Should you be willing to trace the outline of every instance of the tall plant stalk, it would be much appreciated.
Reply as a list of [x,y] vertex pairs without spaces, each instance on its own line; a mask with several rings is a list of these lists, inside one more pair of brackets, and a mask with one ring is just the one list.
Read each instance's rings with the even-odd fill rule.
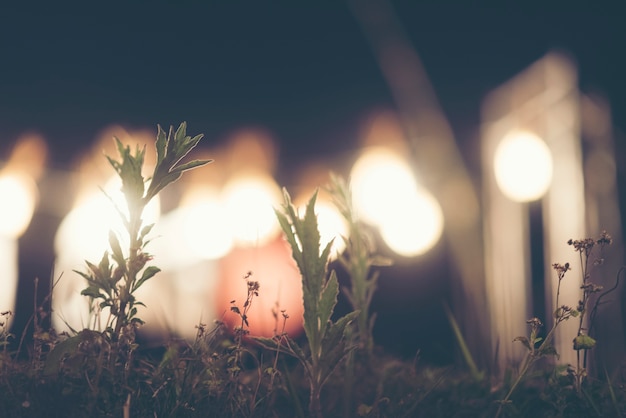
[[372,332],[376,316],[375,314],[370,314],[370,307],[372,299],[377,287],[379,272],[371,270],[377,266],[387,266],[391,264],[390,260],[375,254],[373,240],[369,235],[363,225],[359,220],[352,201],[352,194],[348,183],[340,177],[332,175],[328,190],[332,197],[335,206],[344,218],[349,228],[348,237],[343,237],[346,247],[345,253],[337,259],[349,275],[350,286],[341,288],[354,311],[359,311],[356,323],[359,347],[369,356],[373,349],[373,339]]
[[304,216],[300,217],[296,209],[291,202],[289,195],[285,189],[283,211],[276,210],[276,214],[286,238],[292,249],[292,255],[298,265],[302,278],[304,313],[304,329],[309,348],[308,356],[288,335],[278,339],[260,338],[256,339],[260,344],[273,350],[280,350],[298,358],[305,370],[310,389],[309,412],[312,417],[322,418],[321,392],[324,385],[337,366],[354,347],[347,345],[344,336],[347,325],[359,315],[358,311],[351,312],[334,322],[331,319],[339,291],[339,285],[335,271],[327,271],[332,241],[323,248],[320,247],[320,236],[315,208],[317,191],[311,198],[306,206]]

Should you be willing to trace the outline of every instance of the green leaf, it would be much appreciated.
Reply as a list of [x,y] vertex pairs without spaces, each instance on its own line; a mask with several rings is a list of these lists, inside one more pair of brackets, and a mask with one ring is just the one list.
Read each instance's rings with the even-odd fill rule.
[[61,364],[64,358],[69,355],[76,352],[82,340],[81,333],[68,338],[56,344],[46,357],[43,370],[43,375],[47,377],[55,375],[59,372]]
[[359,315],[360,311],[353,311],[340,318],[336,322],[331,324],[325,336],[323,343],[324,347],[333,347],[339,344],[344,337],[345,331],[348,324],[350,323]]
[[150,233],[155,225],[155,223],[151,223],[153,224],[149,224],[143,227],[140,233],[139,238],[140,241],[143,241],[148,234]]
[[544,345],[539,351],[540,356],[552,355],[557,357],[558,360],[559,356],[559,355],[554,346],[550,345]]
[[121,163],[112,159],[108,155],[107,158],[122,180],[122,189],[131,212],[140,209],[138,205],[144,194],[144,180],[141,171],[143,166],[145,151],[145,147],[140,150],[138,146],[135,150],[135,155],[132,154],[129,146],[125,146],[116,136],[115,139],[121,159]]
[[111,230],[109,232],[109,243],[112,250],[112,254],[113,258],[117,264],[121,268],[125,268],[126,263],[121,247],[120,243],[116,234]]
[[214,160],[194,160],[183,164],[182,164],[178,166],[173,170],[171,171],[176,172],[180,172],[182,175],[182,172],[190,170],[204,165],[213,161]]
[[84,289],[81,291],[81,295],[91,297],[95,299],[100,298],[106,299],[106,295],[100,293],[100,289],[98,287],[94,286],[88,286],[88,287]]
[[590,335],[586,335],[582,334],[584,335],[578,335],[573,341],[573,349],[577,351],[582,350],[590,349],[594,347],[596,344],[596,340],[589,336]]
[[358,315],[360,311],[354,311],[341,318],[335,323],[330,325],[328,332],[322,343],[324,350],[320,359],[320,363],[322,366],[321,374],[322,382],[326,380],[335,369],[340,362],[348,353],[357,346],[353,347],[346,351],[345,342],[345,333],[347,325],[355,319]]
[[95,280],[90,275],[79,270],[72,270],[73,272],[78,274],[90,283],[95,283]]
[[167,348],[167,349],[165,353],[164,353],[161,361],[158,366],[160,370],[161,369],[170,365],[171,364],[175,364],[175,361],[179,358],[179,354],[178,347],[171,345]]
[[173,129],[171,126],[167,135],[159,125],[156,144],[157,152],[157,163],[147,192],[145,198],[145,203],[155,196],[162,189],[179,178],[183,172],[206,164],[213,160],[195,160],[181,165],[177,165],[198,143],[202,139],[203,135],[198,135],[192,138],[186,135],[186,122],[182,122],[174,134]]
[[106,299],[106,300],[100,303],[99,306],[102,309],[106,308],[104,307],[109,307],[113,306],[112,301],[110,299]]
[[157,136],[156,144],[157,156],[157,167],[162,163],[166,155],[166,151],[168,144],[168,139],[165,132],[160,125],[157,125],[157,131],[158,129]]
[[[275,214],[284,233],[286,239],[292,250],[292,256],[296,262],[299,267],[303,262],[301,258],[301,253],[295,236],[291,225],[287,217],[282,213],[275,209]],[[285,198],[287,202],[289,200],[288,194]],[[283,192],[286,193],[286,191]]]
[[332,314],[337,301],[337,296],[339,292],[339,286],[335,271],[332,271],[330,278],[322,292],[319,304],[318,314],[321,330],[324,330]]
[[512,341],[520,341],[529,351],[531,350],[531,346],[528,338],[524,336],[519,336],[513,339],[515,340]]
[[161,271],[161,269],[155,266],[148,266],[144,271],[141,278],[136,282],[132,290],[132,292],[133,292],[139,288],[142,284],[151,278],[156,274]]

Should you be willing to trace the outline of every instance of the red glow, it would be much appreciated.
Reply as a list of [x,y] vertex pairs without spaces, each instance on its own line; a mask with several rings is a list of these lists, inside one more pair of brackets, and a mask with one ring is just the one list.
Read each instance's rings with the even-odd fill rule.
[[[218,268],[220,278],[216,294],[218,313],[223,315],[224,322],[231,328],[241,325],[241,318],[235,313],[230,311],[231,306],[237,306],[242,313],[247,291],[247,280],[258,281],[260,285],[259,296],[254,296],[248,314],[250,335],[270,337],[276,332],[282,332],[283,320],[281,309],[290,317],[286,320],[285,330],[290,336],[295,337],[302,332],[303,316],[303,303],[301,277],[296,264],[291,255],[291,249],[281,236],[259,247],[236,247],[226,256],[220,260]],[[279,319],[275,319],[272,313],[273,308]],[[244,279],[249,271],[253,273],[249,278]],[[234,305],[229,302],[235,300]]]

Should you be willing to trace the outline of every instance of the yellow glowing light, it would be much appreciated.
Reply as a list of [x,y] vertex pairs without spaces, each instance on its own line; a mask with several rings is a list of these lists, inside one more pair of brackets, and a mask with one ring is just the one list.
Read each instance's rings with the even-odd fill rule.
[[[123,244],[127,238],[118,209],[126,216],[127,208],[121,190],[121,180],[113,177],[103,188],[105,192],[97,191],[81,199],[79,204],[63,219],[55,238],[55,248],[58,254],[63,254],[75,259],[84,260],[99,260],[104,252],[109,248],[109,231],[112,230],[117,233],[122,243],[123,248],[128,246]],[[145,224],[155,223],[159,216],[160,206],[158,196],[146,207],[143,218]]]
[[0,196],[2,196],[2,202],[0,205],[0,235],[7,237],[17,238],[25,231],[29,224],[33,214],[37,197],[37,190],[33,181],[29,178],[24,176],[11,174],[4,174],[0,176]]
[[525,202],[539,199],[547,190],[551,183],[553,166],[551,153],[545,142],[535,135],[528,132],[513,132],[505,137],[497,147],[494,158],[495,175],[498,186],[505,195],[515,201]]
[[408,164],[396,154],[384,148],[372,148],[362,155],[353,166],[351,173],[351,186],[353,194],[353,200],[359,216],[365,221],[375,224],[383,222],[393,210],[395,203],[403,194],[412,192],[416,187],[415,180]]
[[228,253],[233,245],[233,238],[227,220],[226,211],[215,195],[208,195],[193,203],[195,204],[183,208],[182,227],[184,242],[187,249],[196,256],[201,259],[216,259],[221,257]]
[[439,205],[432,195],[425,190],[416,190],[416,193],[407,194],[402,201],[397,202],[393,210],[380,225],[381,236],[387,245],[396,253],[408,257],[421,255],[434,246],[440,238],[443,228],[443,215]]
[[225,210],[229,218],[228,223],[231,229],[235,242],[244,245],[256,245],[266,242],[278,233],[279,227],[273,208],[278,206],[281,197],[279,188],[273,180],[264,176],[238,177],[230,181],[223,190],[223,199]]
[[434,246],[441,235],[443,227],[443,216],[439,204],[429,193],[418,186],[409,165],[401,156],[385,148],[372,148],[362,155],[353,167],[351,174],[351,183],[354,205],[362,219],[379,227],[382,237],[390,248],[397,253],[407,257],[422,254]]

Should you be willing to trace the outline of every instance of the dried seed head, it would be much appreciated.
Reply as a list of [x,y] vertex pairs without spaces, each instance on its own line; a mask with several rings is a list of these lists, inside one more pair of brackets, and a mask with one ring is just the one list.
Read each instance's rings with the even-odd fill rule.
[[538,327],[542,326],[542,323],[540,319],[536,317],[535,317],[528,319],[526,322],[532,327]]
[[606,231],[602,231],[601,235],[600,236],[597,240],[597,244],[602,245],[610,245],[612,242],[612,238]]

